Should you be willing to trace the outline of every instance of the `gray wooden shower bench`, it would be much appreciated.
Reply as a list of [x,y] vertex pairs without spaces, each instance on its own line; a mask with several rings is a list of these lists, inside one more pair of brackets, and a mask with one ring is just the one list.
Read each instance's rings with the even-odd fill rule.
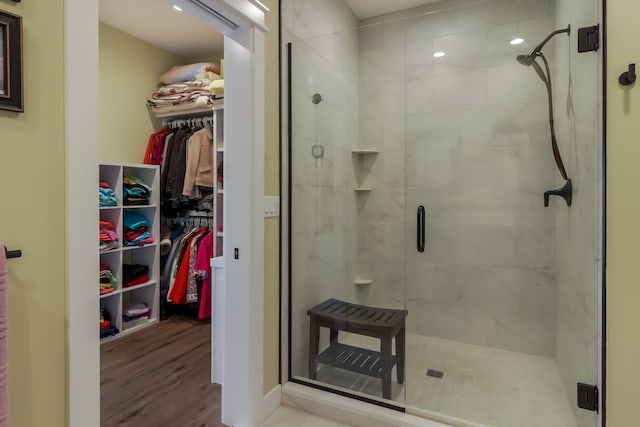
[[[391,373],[393,366],[397,365],[397,380],[399,384],[403,384],[405,371],[405,318],[407,314],[407,310],[387,309],[358,305],[334,299],[329,299],[308,310],[310,320],[309,339],[309,378],[315,380],[317,376],[317,369],[319,363],[382,379],[382,394],[384,399],[391,399]],[[380,352],[340,343],[338,339],[339,330],[372,337],[380,339]],[[322,353],[318,354],[320,327],[330,328],[330,344]],[[395,337],[396,355],[392,355],[392,341]]]

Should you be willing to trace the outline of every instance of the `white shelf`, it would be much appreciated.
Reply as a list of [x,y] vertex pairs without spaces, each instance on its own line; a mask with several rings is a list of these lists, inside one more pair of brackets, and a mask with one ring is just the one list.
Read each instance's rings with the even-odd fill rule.
[[150,208],[154,208],[158,207],[154,204],[149,204],[151,205],[123,205],[122,208],[125,209],[136,209]]
[[373,190],[373,188],[369,187],[356,187],[354,190],[354,191],[359,192],[369,192]]
[[100,299],[102,299],[106,298],[120,294],[120,290],[119,289],[115,289],[114,291],[107,294],[102,294],[100,295]]
[[365,285],[369,285],[373,282],[372,281],[371,279],[363,279],[359,278],[354,280],[354,285],[360,286]]
[[144,323],[143,323],[131,328],[123,330],[121,330],[119,334],[114,337],[124,336],[129,335],[127,334],[133,333],[157,323],[159,319],[155,318],[153,318]]
[[205,115],[208,113],[213,114],[214,111],[220,110],[224,109],[224,99],[214,99],[212,105],[202,107],[179,111],[168,112],[164,113],[156,113],[152,111],[156,118],[161,118],[168,119],[190,117],[188,116]]
[[157,246],[157,243],[155,241],[154,243],[142,245],[130,246],[123,246],[120,248],[115,250],[127,251],[145,248],[149,247],[153,247]]
[[224,189],[218,189],[217,192],[219,194],[224,194]]
[[374,148],[363,148],[361,149],[354,149],[353,148],[352,153],[357,154],[378,154],[381,152],[380,151]]
[[100,210],[116,210],[121,208],[122,207],[118,205],[116,206],[100,206]]
[[141,284],[128,287],[125,287],[120,291],[124,293],[129,292],[149,286],[155,285],[158,282],[155,280],[151,280],[149,281]]
[[223,153],[224,151],[224,146],[220,146],[215,150],[219,153]]
[[218,237],[222,237],[220,238],[224,237],[224,233],[222,232],[217,232],[216,235]]

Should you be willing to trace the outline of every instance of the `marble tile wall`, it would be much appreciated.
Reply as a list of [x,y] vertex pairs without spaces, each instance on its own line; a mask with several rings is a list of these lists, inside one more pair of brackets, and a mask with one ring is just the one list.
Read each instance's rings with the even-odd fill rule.
[[[373,279],[370,288],[359,291],[359,300],[365,304],[393,306],[407,304],[411,332],[479,345],[548,356],[555,355],[556,291],[554,212],[543,207],[542,193],[555,185],[553,163],[548,137],[546,93],[535,72],[516,63],[515,56],[529,51],[555,27],[554,1],[497,0],[485,2],[451,0],[367,21],[360,31],[360,131],[360,145],[378,147],[382,152],[363,166],[365,183],[375,189],[359,204],[359,274]],[[416,208],[423,204],[427,211],[427,247],[423,254],[418,253],[415,246]],[[518,35],[526,40],[521,46],[512,46],[509,42]],[[443,58],[432,57],[437,50],[447,53]]]
[[[336,298],[353,301],[355,297],[353,284],[358,247],[357,202],[353,191],[356,183],[351,151],[358,143],[358,66],[356,18],[341,0],[283,0],[282,5],[284,43],[292,42],[292,145],[292,204],[291,208],[292,310],[291,344],[292,348],[292,376],[307,376],[308,328],[308,309],[328,298]],[[316,160],[312,155],[313,145],[321,145],[325,151],[322,159]],[[316,105],[312,101],[312,95],[321,94],[322,101]],[[322,336],[323,344],[328,337]]]
[[[558,202],[554,203],[556,230],[556,264],[557,280],[556,297],[557,301],[556,334],[556,360],[568,394],[575,397],[576,382],[598,384],[597,350],[598,300],[597,287],[601,284],[598,265],[601,259],[599,225],[602,220],[600,214],[602,178],[599,121],[601,107],[598,62],[600,53],[577,53],[577,29],[599,22],[596,0],[556,0],[556,27],[563,27],[570,23],[573,30],[570,37],[563,37],[556,41],[554,82],[555,86],[555,106],[558,141],[568,174],[574,186],[573,203],[570,209]],[[574,406],[578,426],[595,427],[597,423],[596,413],[581,410]],[[556,186],[564,184],[557,173]]]

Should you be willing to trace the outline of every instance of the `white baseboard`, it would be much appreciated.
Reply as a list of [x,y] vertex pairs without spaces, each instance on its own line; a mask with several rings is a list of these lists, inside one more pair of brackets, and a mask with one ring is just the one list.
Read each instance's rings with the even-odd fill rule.
[[280,406],[282,397],[282,385],[277,385],[263,398],[262,407],[262,420],[263,422]]
[[448,421],[429,419],[416,416],[356,400],[329,393],[299,384],[290,382],[282,385],[282,404],[296,408],[317,415],[357,427],[449,427],[459,425]]

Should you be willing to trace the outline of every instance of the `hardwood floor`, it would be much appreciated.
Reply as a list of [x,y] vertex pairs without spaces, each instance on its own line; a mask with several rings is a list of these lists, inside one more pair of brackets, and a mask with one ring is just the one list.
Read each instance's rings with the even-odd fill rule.
[[174,315],[169,319],[138,333],[101,345],[101,427],[123,426],[128,427],[218,427],[223,425],[220,421],[221,387],[210,383],[210,322],[201,322],[192,318]]

